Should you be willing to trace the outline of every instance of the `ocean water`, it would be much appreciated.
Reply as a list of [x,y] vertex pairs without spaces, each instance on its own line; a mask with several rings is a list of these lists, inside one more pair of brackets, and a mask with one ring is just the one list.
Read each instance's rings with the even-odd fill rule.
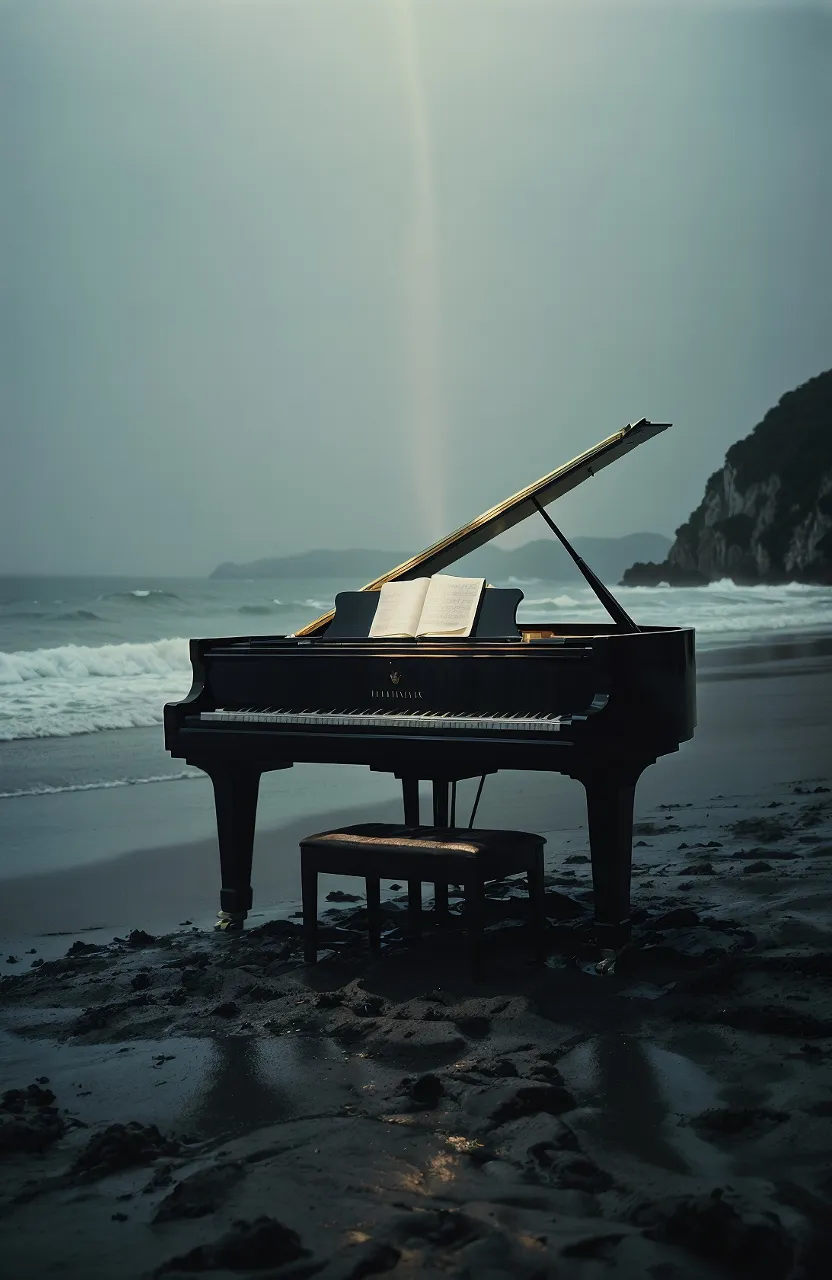
[[[339,590],[358,587],[358,582],[315,579],[246,580],[79,578],[0,578],[0,743],[107,733],[112,751],[112,731],[161,726],[163,703],[183,697],[190,687],[189,637],[287,634],[325,610]],[[832,588],[801,585],[743,588],[725,580],[703,588],[616,588],[617,597],[638,623],[694,626],[699,650],[735,644],[775,633],[832,630]],[[563,619],[583,622],[607,617],[590,588],[579,582],[509,581],[525,591],[518,617],[528,622]],[[161,780],[163,774],[109,779],[111,784]],[[100,778],[79,778],[73,786],[100,785]],[[0,800],[11,793],[0,772]]]

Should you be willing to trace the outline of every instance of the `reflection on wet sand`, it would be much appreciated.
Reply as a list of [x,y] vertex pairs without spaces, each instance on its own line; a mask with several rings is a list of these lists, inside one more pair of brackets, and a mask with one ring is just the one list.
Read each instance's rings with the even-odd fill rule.
[[365,1085],[372,1065],[357,1058],[347,1058],[330,1039],[316,1036],[291,1034],[264,1039],[253,1036],[232,1036],[213,1039],[204,1083],[183,1117],[183,1122],[203,1136],[233,1135],[294,1119],[340,1111]]
[[301,1036],[277,1039],[270,1042],[251,1036],[231,1036],[212,1040],[212,1052],[204,1085],[183,1119],[202,1135],[237,1134],[262,1126],[280,1123],[298,1115],[304,1091],[305,1067],[311,1058],[317,1062],[323,1057],[320,1042]]
[[720,1177],[726,1172],[726,1159],[683,1123],[689,1117],[717,1104],[719,1088],[703,1069],[682,1055],[650,1045],[633,1035],[612,1033],[599,1035],[581,1045],[557,1063],[567,1082],[586,1102],[589,1109],[583,1113],[579,1125],[592,1139],[673,1173]]

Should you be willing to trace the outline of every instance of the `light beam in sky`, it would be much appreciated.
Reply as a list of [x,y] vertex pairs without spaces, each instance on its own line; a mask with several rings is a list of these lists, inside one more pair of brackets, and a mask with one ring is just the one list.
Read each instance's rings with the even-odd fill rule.
[[396,50],[401,69],[403,99],[411,158],[411,182],[402,244],[403,326],[406,391],[408,398],[404,419],[412,474],[428,537],[435,538],[447,531],[443,442],[447,425],[442,384],[440,263],[436,179],[421,57],[414,21],[413,0],[390,0]]

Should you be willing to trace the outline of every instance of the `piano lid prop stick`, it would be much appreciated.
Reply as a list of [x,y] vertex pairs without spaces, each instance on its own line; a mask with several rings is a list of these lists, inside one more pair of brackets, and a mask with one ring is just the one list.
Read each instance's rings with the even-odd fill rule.
[[593,571],[571,545],[536,498],[532,497],[531,501],[574,561],[580,571],[590,584],[602,603],[618,626],[626,631],[639,632],[640,628],[634,622]]

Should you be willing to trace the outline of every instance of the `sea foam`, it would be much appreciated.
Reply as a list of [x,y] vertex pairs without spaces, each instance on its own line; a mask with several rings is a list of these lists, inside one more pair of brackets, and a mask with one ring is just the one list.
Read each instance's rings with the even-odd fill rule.
[[0,792],[0,800],[7,799],[90,791],[104,789],[114,789],[133,786],[172,782],[206,778],[204,773],[193,770],[187,770],[172,774],[156,775],[146,777],[126,778],[107,780],[99,780],[83,783],[61,785],[41,784],[15,790]]
[[142,727],[161,723],[164,702],[183,698],[191,684],[191,671],[187,639],[173,638],[153,642],[92,646],[67,645],[51,649],[0,653],[0,740],[70,736],[104,729]]

